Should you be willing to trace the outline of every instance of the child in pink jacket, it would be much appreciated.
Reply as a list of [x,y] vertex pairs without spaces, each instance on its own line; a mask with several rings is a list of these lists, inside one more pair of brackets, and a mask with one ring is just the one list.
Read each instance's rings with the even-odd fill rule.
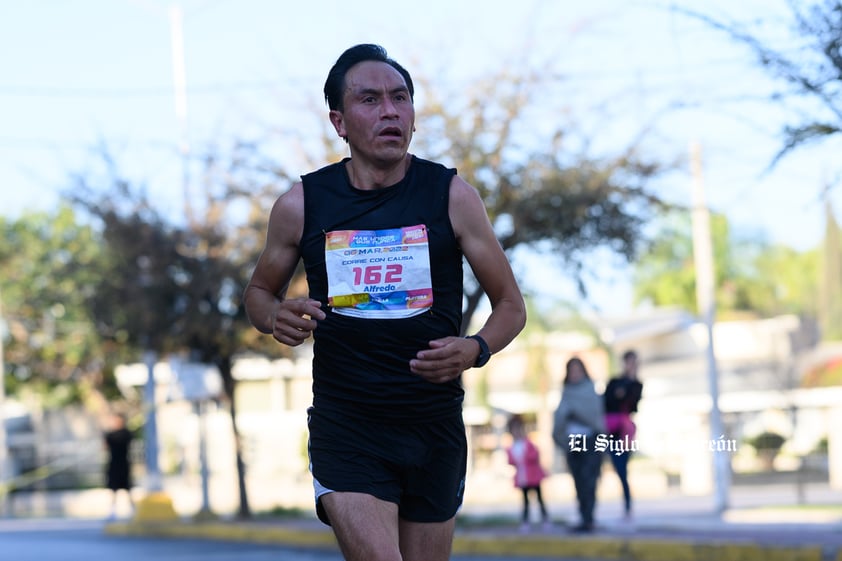
[[551,525],[548,516],[541,494],[541,482],[546,477],[546,473],[541,465],[539,451],[535,444],[529,439],[526,433],[522,417],[514,414],[510,419],[508,425],[509,431],[513,438],[512,444],[507,450],[509,464],[515,467],[514,485],[521,490],[523,495],[523,506],[521,531],[525,533],[530,530],[529,516],[530,504],[529,493],[533,492],[540,509],[542,522],[545,529],[549,529]]

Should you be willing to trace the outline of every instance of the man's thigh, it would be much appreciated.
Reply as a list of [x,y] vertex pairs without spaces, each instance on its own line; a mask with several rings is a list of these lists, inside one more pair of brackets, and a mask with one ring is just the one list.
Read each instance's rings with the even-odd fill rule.
[[403,561],[449,561],[451,552],[455,525],[455,516],[446,522],[427,523],[412,522],[401,519],[399,524],[400,546]]
[[399,530],[398,505],[363,493],[345,492],[331,492],[322,496],[320,500],[327,514],[343,555],[347,561],[401,561]]
[[325,510],[330,518],[332,527],[344,557],[348,561],[446,561],[450,559],[455,525],[455,517],[445,522],[421,523],[399,519],[397,505],[362,493],[332,492],[322,496],[321,500]]

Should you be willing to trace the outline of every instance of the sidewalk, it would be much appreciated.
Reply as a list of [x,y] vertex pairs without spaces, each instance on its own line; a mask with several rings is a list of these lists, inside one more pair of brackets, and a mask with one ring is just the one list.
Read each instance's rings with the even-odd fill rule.
[[[792,490],[778,486],[765,486],[733,491],[731,508],[722,516],[714,515],[709,497],[669,496],[638,501],[635,523],[621,522],[613,504],[600,506],[602,522],[592,535],[576,535],[568,533],[566,525],[574,521],[568,516],[554,517],[557,523],[551,530],[521,534],[512,509],[467,506],[460,514],[454,545],[454,554],[466,554],[632,561],[842,561],[842,495],[823,487],[810,489],[817,498],[808,505],[786,504],[774,505],[775,499],[785,498]],[[182,522],[161,524],[126,522],[108,524],[106,531],[114,535],[146,535],[252,541],[321,548],[336,548],[330,529],[313,518],[303,517],[296,519],[264,519],[246,522],[230,521]]]
[[[732,486],[729,495],[729,508],[721,517],[715,514],[713,498],[688,496],[672,489],[654,491],[642,481],[636,494],[634,524],[621,522],[621,498],[606,483],[597,506],[598,531],[588,535],[571,535],[566,529],[576,523],[575,502],[567,488],[567,478],[560,477],[548,484],[546,500],[555,526],[548,532],[519,533],[520,496],[513,491],[508,478],[496,485],[478,486],[459,514],[453,554],[465,554],[631,561],[842,561],[842,491],[833,490],[825,483],[810,483],[799,489],[791,484],[772,483]],[[164,523],[141,523],[132,519],[108,524],[105,531],[114,535],[147,535],[248,541],[336,549],[331,530],[313,518],[312,491],[309,482],[278,484],[273,487],[283,489],[285,501],[281,503],[268,486],[254,486],[262,492],[252,492],[252,507],[258,512],[266,505],[288,504],[304,513],[296,518],[260,516],[248,522],[235,521],[231,514],[236,501],[230,481],[220,481],[212,490],[212,511],[225,514],[206,522],[192,519],[197,509],[196,485],[184,482],[168,484],[167,489],[176,503],[178,519]],[[75,492],[34,494],[16,497],[15,517],[52,516],[103,519],[108,515],[110,494],[103,489]]]

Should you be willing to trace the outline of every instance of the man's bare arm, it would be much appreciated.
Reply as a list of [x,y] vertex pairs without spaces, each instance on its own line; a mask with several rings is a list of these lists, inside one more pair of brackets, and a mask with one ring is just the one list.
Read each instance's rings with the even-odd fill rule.
[[[508,345],[525,326],[526,314],[524,301],[507,258],[494,233],[484,205],[476,189],[456,175],[451,182],[449,213],[457,239],[467,260],[480,284],[490,300],[492,312],[478,333],[487,343],[492,352],[499,351]],[[430,348],[419,351],[411,364],[412,371],[433,382],[443,382],[456,378],[466,369],[472,367],[480,351],[478,342],[469,339],[454,337],[430,341]]]
[[286,299],[286,292],[300,258],[299,244],[303,230],[304,211],[303,200],[303,186],[297,183],[274,203],[270,216],[266,244],[244,293],[244,303],[247,316],[256,329],[264,333],[271,334],[280,342],[293,346],[301,344],[316,327],[316,319],[324,319],[319,302],[308,299]]

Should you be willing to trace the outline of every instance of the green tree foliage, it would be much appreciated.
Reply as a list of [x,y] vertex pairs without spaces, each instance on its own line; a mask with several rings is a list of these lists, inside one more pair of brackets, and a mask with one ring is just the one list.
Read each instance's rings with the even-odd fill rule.
[[[655,238],[647,253],[641,256],[634,267],[634,297],[637,302],[647,301],[656,306],[675,306],[691,311],[696,312],[696,278],[690,213],[677,211],[666,215]],[[713,243],[714,266],[717,286],[722,286],[722,279],[726,277],[730,268],[730,251],[727,246],[727,221],[722,215],[711,215],[711,232]],[[721,295],[717,293],[717,306],[721,304]]]
[[[89,304],[98,329],[102,337],[120,342],[135,352],[149,350],[161,353],[177,349],[178,341],[174,336],[186,305],[184,292],[179,290],[178,281],[185,268],[179,246],[179,232],[165,224],[152,208],[139,209],[124,214],[110,202],[113,198],[103,198],[96,206],[87,207],[102,220],[103,250],[108,257],[105,267],[100,271],[95,294],[90,295]],[[125,204],[127,199],[121,196],[115,198]]]
[[768,246],[764,245],[759,247],[753,263],[752,275],[745,280],[747,285],[743,289],[749,309],[753,309],[766,316],[785,313],[791,313],[816,318],[820,309],[816,286],[819,275],[819,251],[815,250],[800,252],[788,247],[780,245]]
[[48,405],[58,405],[86,398],[90,390],[107,386],[107,380],[103,380],[106,358],[113,351],[98,338],[89,314],[88,301],[94,294],[98,276],[106,261],[96,231],[80,223],[72,208],[64,206],[53,213],[31,213],[14,220],[0,220],[3,242],[0,246],[0,285],[2,289],[4,318],[7,322],[10,338],[4,347],[6,368],[11,374],[12,391],[24,384],[30,389],[38,389]]
[[[730,231],[729,225],[724,215],[714,214],[711,219],[716,290],[717,313],[725,317],[747,314],[765,317],[786,313],[802,314],[815,318],[818,311],[817,291],[818,251],[801,252],[779,245],[770,245],[758,240],[736,238]],[[690,214],[686,212],[674,212],[666,216],[660,225],[657,240],[634,266],[634,289],[636,302],[647,301],[660,306],[675,306],[696,313],[695,272]]]

